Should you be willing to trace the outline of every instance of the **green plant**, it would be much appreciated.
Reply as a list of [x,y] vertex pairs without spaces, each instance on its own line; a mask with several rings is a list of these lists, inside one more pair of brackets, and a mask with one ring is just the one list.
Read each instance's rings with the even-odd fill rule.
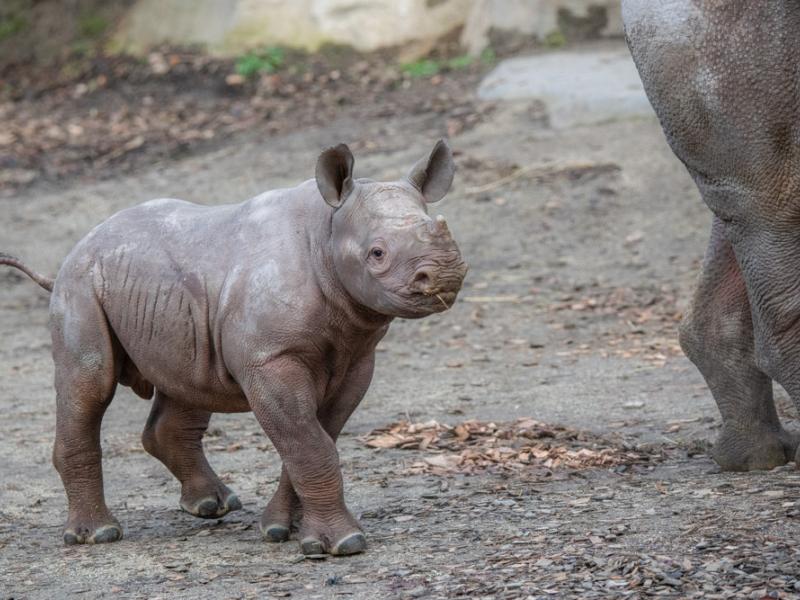
[[437,74],[444,69],[451,70],[457,70],[466,68],[472,65],[475,61],[474,57],[467,55],[462,55],[443,61],[428,58],[419,60],[401,65],[401,70],[405,73],[412,77],[429,77]]
[[475,60],[474,57],[466,54],[452,58],[447,61],[447,67],[450,69],[455,70],[467,68],[473,64]]
[[251,78],[261,73],[271,73],[279,69],[285,63],[285,53],[283,49],[279,47],[270,47],[250,52],[241,56],[236,60],[235,69],[236,73],[246,78]]
[[26,29],[29,23],[20,15],[9,15],[11,16],[0,17],[0,41],[7,39]]
[[441,64],[437,61],[430,59],[421,59],[419,60],[401,65],[402,71],[412,77],[427,77],[435,75],[441,70]]
[[492,47],[487,47],[481,52],[480,59],[483,63],[488,64],[492,64],[497,61],[497,57],[495,52]]

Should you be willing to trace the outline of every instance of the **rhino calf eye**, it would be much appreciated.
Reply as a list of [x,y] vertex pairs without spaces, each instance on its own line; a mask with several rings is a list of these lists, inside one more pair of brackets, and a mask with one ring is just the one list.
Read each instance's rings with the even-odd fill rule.
[[382,249],[378,248],[373,248],[370,252],[371,256],[377,259],[381,259],[384,255],[384,251]]

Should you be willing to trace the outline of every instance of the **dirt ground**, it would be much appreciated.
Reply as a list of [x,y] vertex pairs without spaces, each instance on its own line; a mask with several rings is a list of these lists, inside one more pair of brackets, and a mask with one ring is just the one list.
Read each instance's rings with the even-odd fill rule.
[[[201,521],[178,510],[178,484],[161,464],[143,452],[139,439],[150,405],[121,388],[105,417],[102,434],[107,502],[124,527],[125,540],[112,545],[64,547],[60,534],[66,512],[64,492],[50,459],[55,417],[46,293],[8,269],[0,273],[0,597],[9,598],[123,597],[128,598],[641,598],[800,598],[800,477],[792,466],[751,474],[721,474],[706,453],[719,427],[719,414],[700,376],[677,347],[677,324],[696,275],[711,218],[682,167],[670,153],[655,119],[634,119],[557,131],[550,128],[540,103],[522,102],[478,106],[483,119],[451,134],[459,168],[453,192],[435,210],[444,214],[472,269],[453,310],[424,320],[396,322],[380,347],[374,384],[339,441],[348,503],[368,534],[369,551],[356,557],[304,560],[295,541],[273,546],[262,541],[256,523],[277,482],[281,463],[251,414],[214,416],[205,445],[211,462],[244,503],[244,509],[219,520]],[[42,271],[55,272],[63,256],[91,227],[119,209],[154,197],[171,196],[209,204],[238,201],[273,187],[293,185],[311,176],[319,149],[344,140],[355,149],[358,176],[397,178],[448,129],[447,116],[436,110],[366,115],[344,109],[329,122],[285,133],[245,132],[206,152],[94,181],[79,179],[38,183],[0,200],[0,250],[15,253]],[[544,441],[551,446],[638,458],[607,465],[512,461],[485,449],[484,461],[463,469],[439,445],[376,449],[365,444],[367,433],[399,421],[457,424],[473,419],[502,425],[522,418],[588,432]],[[785,420],[795,419],[794,410],[781,391],[778,398]],[[499,443],[519,447],[519,438]]]

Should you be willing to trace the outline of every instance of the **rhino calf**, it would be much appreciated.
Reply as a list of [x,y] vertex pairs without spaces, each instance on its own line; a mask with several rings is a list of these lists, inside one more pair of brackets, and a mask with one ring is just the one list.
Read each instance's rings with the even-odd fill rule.
[[286,541],[295,522],[303,554],[351,554],[365,550],[365,536],[344,503],[342,477],[334,441],[368,388],[373,372],[375,348],[394,317],[417,318],[442,311],[453,304],[468,269],[442,217],[430,219],[425,206],[441,199],[451,186],[455,168],[449,147],[443,140],[401,180],[388,183],[353,178],[353,156],[345,144],[326,150],[318,158],[315,178],[294,188],[271,191],[243,203],[210,207],[177,200],[156,200],[116,213],[83,238],[65,259],[54,282],[35,273],[13,257],[0,254],[0,263],[19,267],[52,293],[50,310],[57,402],[57,424],[53,460],[65,487],[70,511],[63,538],[67,544],[111,542],[122,538],[122,529],[105,504],[102,478],[100,436],[101,420],[118,383],[132,388],[141,398],[155,398],[142,438],[145,450],[162,462],[182,484],[180,507],[197,517],[216,518],[242,506],[234,493],[218,478],[205,458],[201,441],[212,413],[253,411],[284,462],[279,487],[261,517],[261,530],[267,541]]
[[768,2],[675,0],[622,0],[627,41],[648,95],[673,151],[687,167],[714,216],[708,248],[692,306],[681,325],[681,346],[703,374],[722,415],[722,430],[713,450],[713,458],[726,470],[769,469],[800,458],[797,435],[783,428],[773,401],[773,380],[783,386],[800,408],[800,3],[795,0],[772,0]]

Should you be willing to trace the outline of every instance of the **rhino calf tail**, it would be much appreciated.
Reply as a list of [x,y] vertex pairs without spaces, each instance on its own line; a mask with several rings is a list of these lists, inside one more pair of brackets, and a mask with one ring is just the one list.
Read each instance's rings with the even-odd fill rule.
[[6,265],[17,268],[22,271],[43,288],[49,292],[52,292],[54,280],[46,277],[32,270],[28,267],[19,259],[10,255],[0,252],[0,265]]

